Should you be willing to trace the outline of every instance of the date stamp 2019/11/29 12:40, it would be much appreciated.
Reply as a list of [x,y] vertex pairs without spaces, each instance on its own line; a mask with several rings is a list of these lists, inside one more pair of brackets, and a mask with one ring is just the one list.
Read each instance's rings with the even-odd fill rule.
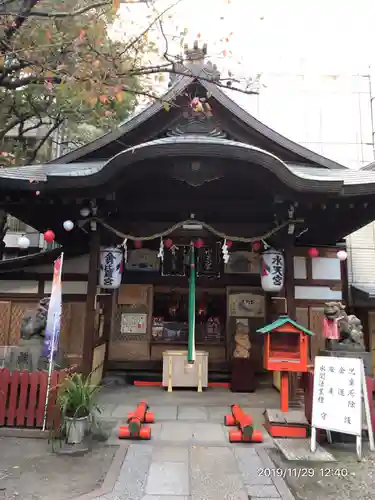
[[295,478],[310,477],[345,477],[349,475],[348,469],[344,468],[306,468],[303,467],[299,468],[257,468],[257,475],[265,477],[279,477],[284,478],[291,477]]

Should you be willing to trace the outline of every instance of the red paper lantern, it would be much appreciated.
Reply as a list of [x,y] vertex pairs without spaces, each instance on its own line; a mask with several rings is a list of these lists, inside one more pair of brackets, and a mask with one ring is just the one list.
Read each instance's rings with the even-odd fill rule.
[[252,250],[256,252],[260,250],[262,246],[261,242],[259,241],[254,241],[252,244]]
[[202,248],[204,245],[204,241],[201,239],[197,239],[194,244],[194,246],[198,249]]
[[231,248],[233,243],[232,242],[231,240],[227,240],[226,243],[228,249],[229,249]]
[[55,233],[51,230],[47,230],[44,234],[44,241],[47,243],[52,243],[54,241],[55,237]]
[[135,240],[135,243],[134,244],[136,249],[138,249],[142,248],[142,241],[140,240]]
[[168,238],[169,239],[164,240],[164,247],[168,249],[172,247],[173,243],[172,239]]
[[319,256],[319,252],[317,248],[309,248],[308,253],[311,258],[315,258]]

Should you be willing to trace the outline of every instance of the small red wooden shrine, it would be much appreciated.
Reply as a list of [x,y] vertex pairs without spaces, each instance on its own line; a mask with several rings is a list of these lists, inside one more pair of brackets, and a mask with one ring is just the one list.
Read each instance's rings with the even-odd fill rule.
[[266,410],[266,429],[275,437],[306,437],[306,427],[304,423],[301,427],[302,421],[293,423],[288,419],[287,415],[289,408],[289,383],[288,376],[289,372],[296,372],[303,373],[308,371],[308,362],[309,338],[313,333],[297,323],[288,316],[281,316],[275,321],[257,330],[257,333],[265,335],[264,344],[264,368],[270,371],[279,371],[281,375],[280,398],[280,408],[283,415],[274,416],[271,422],[269,416],[270,412]]

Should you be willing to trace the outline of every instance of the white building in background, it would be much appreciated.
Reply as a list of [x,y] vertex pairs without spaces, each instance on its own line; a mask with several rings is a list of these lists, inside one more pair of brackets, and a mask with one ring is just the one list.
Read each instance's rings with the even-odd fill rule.
[[[261,80],[264,85],[260,90],[259,95],[242,95],[231,92],[231,97],[258,119],[281,134],[300,144],[349,168],[358,169],[374,160],[373,135],[374,130],[371,107],[371,78],[370,73],[366,75],[323,75],[301,74],[263,74]],[[375,77],[373,83],[375,91]]]
[[[374,125],[375,109],[375,74],[369,73],[362,75],[332,75],[274,74],[264,75],[263,81],[266,86],[257,96],[231,96],[261,121],[283,135],[324,156],[352,169],[362,168],[375,170],[374,139],[375,129]],[[368,299],[373,298],[375,307],[375,221],[347,237],[348,263],[348,277],[351,290],[363,292],[362,307],[370,307]]]

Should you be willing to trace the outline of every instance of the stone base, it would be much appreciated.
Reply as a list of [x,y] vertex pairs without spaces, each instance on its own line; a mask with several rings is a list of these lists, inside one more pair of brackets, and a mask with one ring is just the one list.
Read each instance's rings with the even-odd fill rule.
[[311,452],[310,447],[311,439],[300,439],[298,440],[285,438],[287,439],[275,439],[274,442],[287,461],[301,461],[308,462],[306,461],[321,462],[332,462],[336,461],[335,457],[321,446],[318,443],[315,452]]
[[280,410],[275,410],[267,409],[264,413],[265,420],[264,427],[271,436],[275,438],[307,438],[309,425],[303,411],[295,410],[291,410],[285,413]]
[[372,376],[372,361],[370,352],[354,350],[348,350],[346,345],[346,350],[344,349],[341,350],[341,345],[339,349],[334,350],[330,350],[324,349],[319,351],[320,356],[340,357],[351,358],[359,358],[363,359],[364,366],[365,370],[365,376]]
[[83,442],[78,444],[71,444],[63,443],[61,446],[57,445],[55,450],[56,454],[62,455],[77,456],[81,456],[85,454],[90,451],[90,444],[87,440]]

